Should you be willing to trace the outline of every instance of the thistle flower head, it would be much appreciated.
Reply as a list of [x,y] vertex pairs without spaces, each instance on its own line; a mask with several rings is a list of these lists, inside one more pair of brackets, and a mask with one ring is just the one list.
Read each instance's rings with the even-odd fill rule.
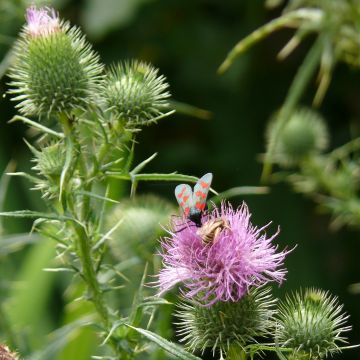
[[185,346],[191,351],[198,351],[204,352],[207,348],[211,348],[214,353],[218,349],[222,355],[226,354],[231,346],[235,346],[243,348],[248,344],[253,343],[260,337],[267,335],[273,328],[273,319],[275,300],[273,300],[270,294],[270,288],[252,288],[249,293],[244,296],[237,302],[219,302],[210,307],[205,307],[194,304],[188,301],[182,302],[178,305],[178,310],[176,314],[178,318],[178,333],[181,337],[180,341],[185,342]]
[[342,311],[343,306],[339,304],[337,298],[332,296],[327,292],[321,290],[310,288],[287,297],[285,301],[280,304],[275,335],[275,340],[279,346],[293,349],[293,353],[295,358],[310,360],[321,359],[336,352],[340,352],[339,343],[343,343],[347,340],[343,335],[343,333],[350,330],[351,326],[344,326],[348,318]]
[[[173,229],[170,233],[171,237],[163,239],[162,244],[163,251],[161,255],[163,259],[164,268],[160,271],[158,284],[161,294],[172,288],[175,284],[182,283],[185,297],[192,299],[204,305],[209,306],[219,301],[237,302],[253,287],[262,285],[272,281],[280,283],[284,280],[286,270],[281,268],[288,251],[277,252],[277,246],[272,244],[273,239],[277,236],[278,232],[268,238],[264,231],[267,225],[261,228],[251,225],[248,207],[244,204],[236,210],[224,203],[220,210],[216,209],[207,215],[203,215],[203,227],[199,229],[191,224],[186,220],[174,220]],[[214,219],[222,219],[223,224],[218,232],[214,227]],[[206,235],[202,229],[212,222]],[[213,231],[213,235],[209,236],[210,231]]]
[[33,6],[27,10],[27,22],[15,47],[14,55],[14,63],[8,72],[11,80],[9,93],[14,95],[12,100],[20,102],[16,105],[22,114],[29,116],[46,116],[65,114],[70,116],[74,110],[82,110],[98,96],[102,75],[103,66],[99,63],[99,58],[86,41],[80,30],[60,20],[54,10],[50,8],[37,8]]
[[27,9],[25,17],[27,22],[26,29],[27,33],[31,36],[46,36],[52,33],[60,30],[60,21],[58,15],[54,9],[46,7],[38,9],[34,6],[32,6]]
[[139,61],[123,62],[113,67],[107,75],[104,91],[104,99],[107,109],[116,116],[117,120],[123,120],[128,127],[140,125],[149,124],[155,121],[159,118],[167,115],[166,112],[169,108],[167,100],[170,96],[168,90],[168,85],[164,76],[158,74],[158,70],[152,66],[144,62]]

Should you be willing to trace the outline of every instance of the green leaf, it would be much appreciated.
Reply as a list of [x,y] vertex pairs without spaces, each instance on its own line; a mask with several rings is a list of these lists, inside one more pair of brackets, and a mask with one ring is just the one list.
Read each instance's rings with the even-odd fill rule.
[[134,168],[130,173],[131,176],[133,176],[137,174],[140,171],[149,163],[157,156],[157,153],[152,154],[150,157],[143,161]]
[[269,187],[262,186],[256,187],[258,186],[241,186],[232,188],[220,193],[216,196],[212,198],[211,197],[211,202],[217,204],[221,202],[221,200],[226,199],[233,197],[247,195],[259,195],[268,194],[270,190]]
[[6,236],[4,236],[0,238],[0,256],[5,256],[9,255],[9,254],[20,250],[25,246],[29,244],[32,244],[39,241],[41,238],[39,235],[26,233],[19,233],[21,234],[17,234]]
[[145,298],[143,302],[138,305],[139,306],[144,307],[151,306],[168,305],[172,305],[172,303],[163,298],[152,296],[152,297]]
[[293,11],[289,12],[267,23],[254,31],[249,35],[243,39],[238,42],[235,46],[228,54],[226,58],[220,66],[218,70],[218,74],[223,74],[232,64],[236,59],[239,56],[247,50],[252,46],[265,38],[275,31],[288,26],[292,27],[296,27],[300,21],[308,20],[314,22],[318,21],[319,23],[323,17],[323,12],[317,9],[300,9]]
[[203,120],[209,120],[211,119],[213,115],[210,111],[206,110],[181,102],[176,101],[174,100],[170,100],[169,103],[171,108],[174,108],[177,113],[179,113],[197,118]]
[[62,138],[64,138],[64,134],[62,133],[57,132],[40,124],[25,117],[17,115],[16,115],[8,122],[10,123],[18,121],[22,121],[22,122],[35,128],[41,131],[41,132],[49,134],[61,139]]
[[184,360],[200,360],[202,359],[190,353],[180,346],[167,340],[160,336],[148,330],[143,329],[134,327],[128,324],[124,324],[134,330],[145,337],[149,340],[155,343],[169,353],[175,356],[176,358]]
[[43,239],[30,248],[25,257],[19,265],[19,269],[16,275],[15,284],[21,284],[21,286],[12,286],[9,292],[4,308],[10,322],[20,336],[25,333],[30,347],[40,347],[45,341],[46,335],[53,326],[48,310],[47,305],[50,303],[53,292],[53,287],[56,280],[56,274],[42,271],[44,267],[51,266],[56,253],[53,241],[48,239]]
[[64,221],[68,220],[72,221],[76,221],[76,220],[70,217],[57,214],[50,213],[46,213],[28,210],[18,210],[20,211],[0,212],[0,216],[4,217],[25,218],[40,218],[52,220]]
[[[182,181],[196,183],[198,179],[197,177],[180,174],[173,172],[175,173],[163,174],[158,173],[144,174],[136,174],[133,176],[136,180],[149,181]],[[124,180],[131,180],[131,176],[128,174],[126,174],[118,172],[107,172],[106,175],[116,178]]]
[[[7,174],[9,172],[14,171],[16,166],[14,162],[10,161],[0,179],[0,211],[2,211],[4,207],[5,200],[9,184],[10,178]],[[2,220],[0,217],[0,233],[1,235],[3,231]]]
[[84,195],[95,199],[109,202],[117,204],[119,204],[119,202],[110,198],[103,196],[87,191],[75,191],[75,194],[78,195]]
[[34,353],[29,357],[25,360],[51,360],[55,359],[58,354],[76,335],[84,327],[90,326],[92,323],[90,316],[86,316],[62,327],[56,330],[50,334],[50,340],[46,347],[41,350]]

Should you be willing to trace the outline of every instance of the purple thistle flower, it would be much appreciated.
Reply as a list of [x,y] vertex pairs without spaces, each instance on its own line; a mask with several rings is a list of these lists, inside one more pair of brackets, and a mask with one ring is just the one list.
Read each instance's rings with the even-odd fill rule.
[[279,230],[268,239],[263,231],[270,223],[259,229],[251,224],[250,219],[251,215],[245,202],[240,208],[234,210],[230,204],[223,203],[220,210],[216,209],[207,215],[203,215],[203,226],[199,229],[187,220],[179,219],[173,221],[173,231],[169,232],[172,237],[163,239],[162,244],[162,255],[164,267],[160,272],[157,284],[160,288],[159,295],[163,294],[181,281],[187,290],[182,289],[184,296],[192,299],[204,305],[209,306],[219,301],[230,301],[235,302],[242,298],[254,286],[260,286],[272,281],[280,283],[284,280],[287,270],[281,268],[288,251],[277,252],[277,246],[272,244],[272,240],[278,235]]
[[37,36],[46,36],[59,30],[60,26],[59,16],[53,8],[45,7],[37,9],[36,6],[31,6],[26,10],[26,14],[25,16],[27,24],[26,27],[27,32],[32,36],[36,37]]

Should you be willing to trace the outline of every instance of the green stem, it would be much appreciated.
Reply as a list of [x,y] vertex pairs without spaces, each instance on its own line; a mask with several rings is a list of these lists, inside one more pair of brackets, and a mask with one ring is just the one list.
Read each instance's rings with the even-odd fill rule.
[[102,292],[96,275],[95,268],[92,258],[91,253],[91,248],[90,239],[85,230],[81,225],[75,224],[74,227],[78,240],[79,250],[79,256],[82,264],[83,274],[84,280],[86,281],[90,295],[90,297],[98,313],[101,317],[103,321],[105,328],[108,329],[110,328],[109,313],[104,301]]
[[250,35],[239,41],[229,53],[224,61],[220,66],[218,70],[218,74],[223,74],[232,64],[237,57],[256,43],[265,38],[275,31],[284,27],[298,27],[307,21],[311,23],[319,23],[323,18],[323,13],[321,10],[308,8],[303,8],[285,14],[271,21],[252,32]]
[[298,103],[313,75],[320,61],[323,45],[322,37],[318,37],[308,53],[304,61],[299,68],[291,85],[284,103],[279,112],[277,125],[273,135],[269,142],[267,153],[265,155],[263,170],[261,178],[263,182],[267,180],[271,174],[272,166],[271,158],[273,154],[278,137]]
[[234,344],[232,345],[231,345],[227,353],[226,359],[229,360],[245,360],[247,359],[247,355],[246,352],[239,346]]
[[[78,244],[79,256],[82,266],[83,277],[87,285],[90,297],[95,307],[103,322],[106,329],[110,329],[109,312],[105,304],[99,282],[98,281],[91,251],[91,236],[87,233],[85,225],[91,210],[89,197],[85,195],[80,198],[79,207],[73,207],[80,213],[78,214],[74,213],[73,216],[79,220],[82,224],[76,223],[72,223],[73,229],[77,238]],[[80,153],[79,170],[82,180],[82,186],[84,191],[91,191],[91,184],[88,180],[86,161],[83,154]],[[63,126],[65,136],[71,137],[74,143],[78,146],[78,141],[75,139],[72,127],[66,115],[61,115],[60,120]]]

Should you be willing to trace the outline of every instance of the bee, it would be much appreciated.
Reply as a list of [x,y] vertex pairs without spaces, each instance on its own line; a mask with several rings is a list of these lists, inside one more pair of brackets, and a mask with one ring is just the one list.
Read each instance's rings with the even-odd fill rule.
[[222,231],[226,230],[230,230],[229,222],[225,219],[224,219],[221,217],[209,220],[202,225],[197,231],[197,235],[200,236],[204,244],[211,244],[216,242],[216,238],[219,236]]

